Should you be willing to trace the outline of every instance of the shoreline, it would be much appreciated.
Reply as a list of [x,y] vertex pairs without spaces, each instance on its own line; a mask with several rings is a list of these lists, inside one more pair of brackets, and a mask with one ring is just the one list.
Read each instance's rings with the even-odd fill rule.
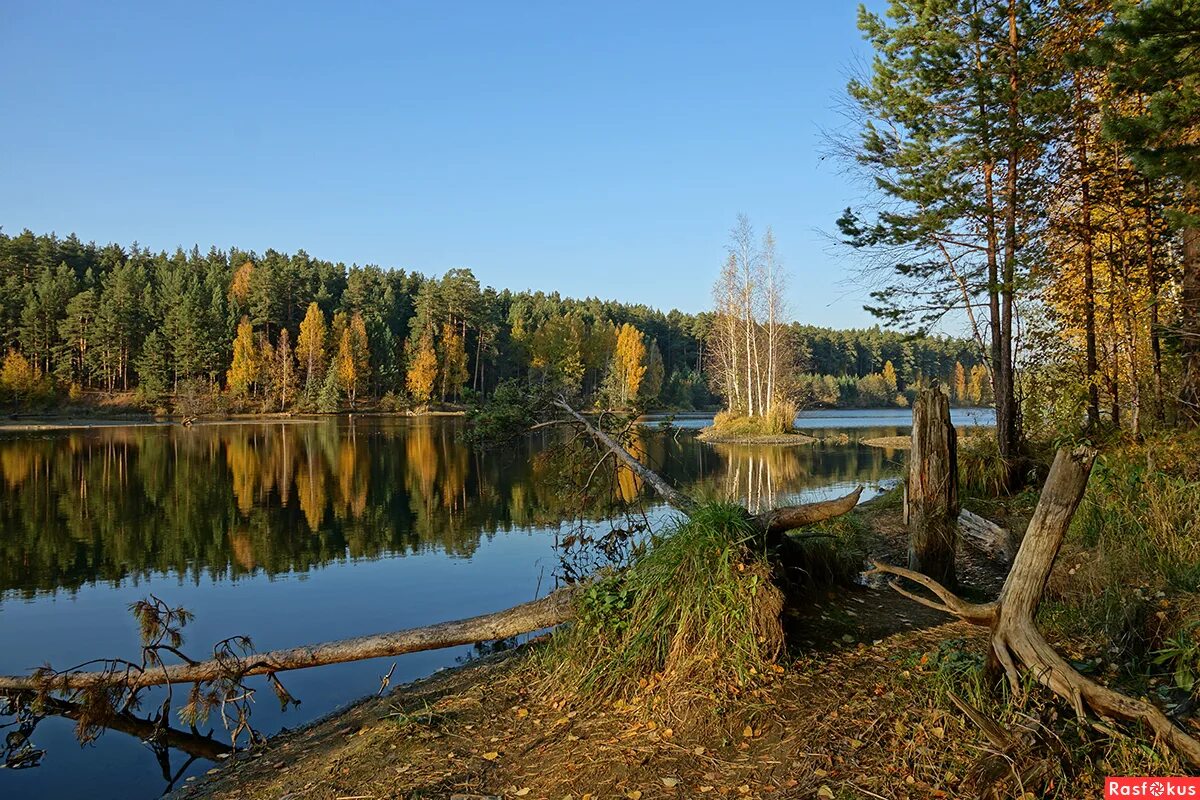
[[[117,427],[152,427],[185,426],[184,417],[178,415],[156,416],[150,414],[120,415],[108,415],[64,414],[31,415],[16,414],[0,418],[0,433],[44,432],[64,430],[84,430]],[[257,414],[232,414],[222,417],[194,417],[187,426],[199,427],[204,426],[246,424],[315,424],[323,419],[345,416],[418,418],[431,417],[465,417],[465,410],[437,410],[417,413],[373,411],[342,411],[331,413],[313,413],[293,414],[276,412]]]
[[697,435],[697,439],[708,444],[772,445],[777,446],[790,446],[807,445],[817,443],[820,439],[802,433],[778,434],[747,436],[724,435],[716,433],[710,433],[711,428],[704,428]]

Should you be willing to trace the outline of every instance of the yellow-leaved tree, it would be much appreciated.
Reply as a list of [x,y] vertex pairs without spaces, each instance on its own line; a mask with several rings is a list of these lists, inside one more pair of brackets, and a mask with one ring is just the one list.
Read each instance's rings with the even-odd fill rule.
[[413,400],[419,405],[428,404],[431,399],[438,372],[438,361],[431,333],[426,330],[409,355],[409,365],[406,377],[407,389]]
[[368,343],[365,322],[360,314],[355,313],[341,333],[335,365],[341,385],[352,408],[355,406],[358,390],[367,380],[370,372]]
[[616,399],[622,408],[627,408],[632,401],[636,399],[647,369],[646,360],[647,350],[643,336],[639,330],[631,324],[624,323],[618,331],[613,361],[613,367],[615,379]]
[[299,329],[296,348],[296,358],[304,377],[304,390],[309,394],[316,392],[323,378],[325,367],[325,349],[327,334],[327,326],[324,314],[316,302],[311,302]]
[[885,388],[890,395],[895,395],[898,390],[898,379],[896,371],[891,360],[886,360],[882,369],[882,376]]
[[252,325],[247,317],[243,317],[239,323],[233,345],[232,363],[226,375],[228,391],[236,397],[246,397],[258,381],[260,372],[259,352],[254,339]]
[[956,361],[954,372],[954,384],[953,391],[955,400],[960,403],[966,402],[970,398],[966,371],[961,361]]

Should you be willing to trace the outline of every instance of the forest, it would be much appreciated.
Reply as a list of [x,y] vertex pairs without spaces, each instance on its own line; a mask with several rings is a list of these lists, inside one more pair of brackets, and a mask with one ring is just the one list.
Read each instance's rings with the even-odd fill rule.
[[[298,253],[197,250],[153,253],[136,244],[103,246],[24,231],[14,237],[0,232],[0,348],[6,355],[0,381],[1,400],[17,407],[32,407],[70,398],[117,396],[134,405],[194,414],[219,411],[333,411],[352,408],[407,410],[489,396],[500,383],[511,380],[553,385],[596,405],[626,408],[706,409],[720,403],[709,378],[708,344],[715,315],[663,312],[640,305],[482,287],[468,269],[454,269],[437,279],[406,271],[329,262]],[[914,336],[875,328],[839,331],[792,323],[795,346],[788,369],[802,375],[796,380],[805,404],[883,406],[906,402],[904,392],[929,376],[960,387],[956,399],[967,405],[988,401],[980,357],[969,341],[948,337]]]
[[898,328],[925,326],[949,314],[966,316],[994,390],[1000,454],[1014,469],[1027,435],[1105,424],[1135,432],[1200,416],[1200,147],[1197,143],[1197,6],[1191,0],[1137,4],[1091,0],[1077,3],[1019,2],[984,4],[891,2],[885,15],[859,10],[859,28],[874,50],[873,61],[846,88],[847,129],[829,137],[829,150],[868,186],[859,209],[848,208],[837,222],[844,242],[857,253],[858,266],[873,284],[871,310]]
[[[0,714],[25,720],[5,765],[35,766],[46,753],[29,742],[39,713],[71,714],[83,743],[145,703],[155,736],[219,717],[236,755],[176,796],[192,798],[585,797],[859,798],[1021,800],[1190,795],[1200,777],[1200,0],[893,0],[857,10],[857,27],[869,51],[838,95],[843,127],[821,131],[826,153],[858,188],[850,208],[829,211],[837,246],[880,326],[840,332],[796,322],[776,234],[739,215],[713,265],[712,309],[698,314],[482,286],[466,268],[432,276],[269,251],[154,252],[29,232],[0,236],[2,399],[16,409],[111,401],[188,416],[240,412],[467,411],[454,419],[336,418],[147,423],[140,432],[19,432],[0,457],[0,524],[22,533],[0,547],[0,577],[26,598],[173,570],[192,580],[226,571],[242,580],[438,548],[451,556],[483,552],[487,536],[544,524],[553,578],[520,598],[361,635],[342,623],[322,641],[253,644],[227,616],[229,638],[181,650],[190,611],[152,594],[132,606],[141,652],[0,675]],[[382,673],[377,696],[268,741],[250,723],[254,691],[270,688],[284,709],[298,705],[279,675],[469,645],[471,663],[386,693],[394,672]],[[795,411],[806,406],[912,407],[911,424],[875,437],[845,426],[827,437],[806,436]],[[635,412],[653,409],[719,409],[704,431],[675,416],[648,422]],[[994,425],[972,428],[951,404],[994,407]],[[192,688],[173,710],[172,686]]]

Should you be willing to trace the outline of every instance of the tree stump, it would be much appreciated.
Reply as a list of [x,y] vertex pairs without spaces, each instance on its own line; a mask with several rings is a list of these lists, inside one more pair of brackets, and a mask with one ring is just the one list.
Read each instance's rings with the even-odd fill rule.
[[913,409],[912,442],[906,487],[906,519],[910,540],[908,558],[909,569],[927,575],[947,587],[955,585],[955,558],[959,509],[957,462],[957,434],[950,417],[949,398],[938,385],[920,391]]

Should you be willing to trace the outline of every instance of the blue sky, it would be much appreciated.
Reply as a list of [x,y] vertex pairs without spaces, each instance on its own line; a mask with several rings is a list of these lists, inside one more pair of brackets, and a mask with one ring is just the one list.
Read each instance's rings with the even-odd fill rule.
[[0,5],[0,89],[6,120],[0,127],[0,223],[5,231],[76,232],[85,240],[139,242],[156,249],[195,244],[306,251],[321,258],[437,272],[469,266],[486,285],[600,296],[695,312],[707,307],[729,229],[740,211],[773,228],[792,279],[789,303],[798,320],[841,327],[869,324],[863,288],[846,283],[848,264],[822,235],[857,192],[836,165],[820,159],[822,130],[841,123],[835,108],[848,72],[867,49],[856,31],[854,2],[702,3],[543,2],[317,3],[68,3],[9,0]]

